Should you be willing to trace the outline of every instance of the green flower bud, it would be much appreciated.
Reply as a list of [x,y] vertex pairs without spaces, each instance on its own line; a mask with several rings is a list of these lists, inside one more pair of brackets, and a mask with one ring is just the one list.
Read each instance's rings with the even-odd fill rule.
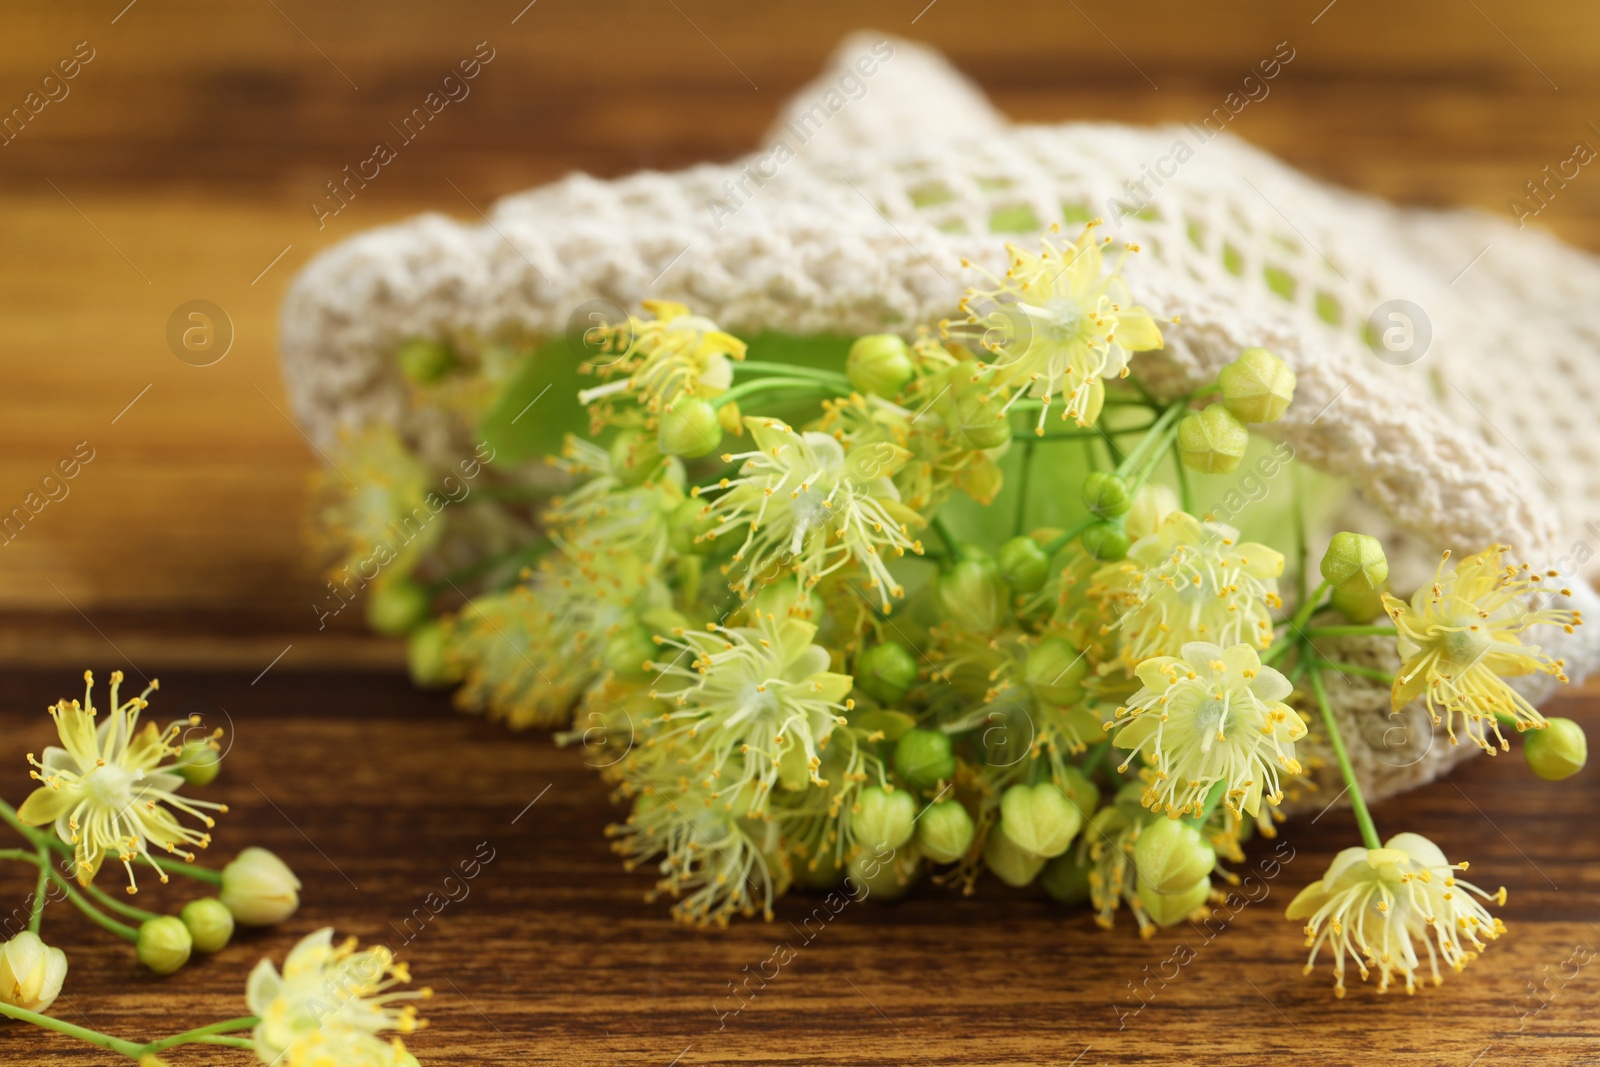
[[459,680],[459,673],[450,665],[447,654],[448,641],[443,625],[436,621],[422,626],[412,631],[407,643],[407,663],[410,675],[414,683],[423,687],[439,687],[451,685]]
[[914,656],[904,645],[891,641],[885,641],[871,647],[857,657],[855,668],[855,683],[868,695],[885,705],[898,704],[906,695],[918,677],[918,668]]
[[1046,892],[1059,903],[1073,905],[1087,901],[1090,897],[1089,875],[1093,869],[1093,863],[1079,864],[1074,852],[1070,851],[1049,861],[1042,870],[1039,880]]
[[699,397],[682,396],[661,417],[657,445],[664,454],[693,458],[708,455],[716,450],[722,439],[723,430],[718,420],[716,409],[707,401]]
[[1100,792],[1098,787],[1081,769],[1074,765],[1067,765],[1061,773],[1060,779],[1056,784],[1063,794],[1078,810],[1086,822],[1093,816],[1098,806]]
[[1008,837],[1003,822],[992,829],[985,843],[983,855],[986,866],[1003,882],[1014,887],[1022,887],[1031,883],[1045,866],[1045,859],[1019,846]]
[[652,674],[651,662],[658,652],[658,648],[653,639],[653,632],[642,625],[635,624],[622,626],[607,639],[602,655],[602,664],[622,679],[640,679]]
[[998,628],[1006,612],[1007,597],[995,563],[991,559],[967,557],[958,562],[940,576],[937,587],[937,596],[945,617],[963,629],[973,632],[989,632]]
[[975,832],[974,824],[965,807],[956,800],[944,800],[929,806],[917,821],[916,844],[922,855],[936,863],[951,863],[961,858],[971,845]]
[[1385,613],[1382,598],[1382,592],[1378,590],[1365,590],[1347,591],[1344,586],[1334,587],[1330,597],[1331,605],[1353,623],[1363,624],[1370,623]]
[[1549,718],[1544,728],[1525,732],[1523,736],[1523,750],[1526,761],[1535,774],[1544,780],[1559,781],[1576,773],[1585,766],[1587,753],[1586,736],[1581,726],[1572,720],[1565,718]]
[[221,871],[222,885],[219,897],[238,923],[261,926],[276,924],[290,917],[298,908],[301,884],[285,863],[269,850],[249,846]]
[[921,876],[923,869],[922,858],[910,850],[885,854],[873,853],[859,855],[848,863],[849,879],[865,887],[866,895],[878,900],[891,901],[904,896]]
[[420,584],[408,578],[397,578],[373,586],[366,608],[367,623],[378,633],[388,636],[404,636],[428,619],[431,597]]
[[1132,506],[1132,497],[1125,482],[1113,472],[1095,471],[1090,474],[1084,484],[1083,495],[1084,501],[1092,513],[1104,519],[1114,519],[1126,514]]
[[1147,885],[1155,893],[1181,893],[1209,875],[1215,866],[1216,854],[1197,829],[1186,821],[1160,817],[1141,828],[1134,847],[1134,861],[1141,886]]
[[1141,882],[1138,888],[1139,901],[1153,922],[1160,926],[1171,926],[1182,921],[1207,901],[1211,888],[1209,878],[1202,878],[1193,885],[1175,893],[1167,894],[1156,892]]
[[904,339],[892,334],[877,334],[860,337],[852,344],[847,358],[846,373],[851,386],[860,392],[891,398],[896,397],[912,377],[913,367]]
[[929,789],[941,782],[950,780],[954,775],[956,767],[950,736],[941,730],[913,729],[902,735],[896,745],[893,757],[894,770],[913,789]]
[[1058,787],[1048,781],[1032,785],[1012,785],[1001,798],[1001,825],[1010,841],[1018,847],[1039,857],[1047,859],[1063,853],[1084,822],[1078,808],[1068,801]]
[[1241,422],[1224,405],[1214,404],[1200,412],[1187,415],[1179,422],[1177,440],[1181,460],[1188,469],[1201,473],[1224,474],[1237,468],[1248,446],[1249,434]]
[[181,920],[191,936],[195,949],[206,954],[217,952],[229,943],[235,928],[234,916],[219,899],[209,897],[195,900],[185,905],[180,914]]
[[1330,584],[1351,594],[1370,593],[1383,589],[1388,578],[1389,566],[1381,543],[1372,536],[1345,531],[1335,534],[1320,564],[1320,573]]
[[1253,347],[1247,349],[1234,361],[1222,369],[1218,376],[1224,403],[1229,411],[1242,422],[1267,423],[1279,420],[1293,399],[1297,377],[1281,359],[1264,348]]
[[456,362],[450,345],[442,341],[414,338],[403,343],[396,355],[403,375],[413,383],[421,385],[435,382],[446,374]]
[[1029,649],[1024,666],[1024,678],[1040,699],[1057,704],[1075,704],[1083,695],[1082,683],[1089,670],[1087,657],[1062,637],[1048,637]]
[[180,969],[189,960],[193,947],[193,940],[188,929],[180,919],[170,916],[162,916],[144,922],[139,928],[136,945],[136,955],[140,962],[157,974],[170,975]]
[[889,791],[882,787],[873,786],[861,790],[852,814],[851,827],[855,842],[869,852],[882,847],[897,849],[909,839],[913,831],[917,808],[916,801],[907,790]]
[[981,450],[996,448],[1010,441],[1012,432],[1010,422],[1003,411],[1004,397],[990,395],[986,386],[981,383],[963,383],[965,387],[945,419],[958,443],[970,449]]
[[618,433],[609,450],[611,472],[625,485],[637,485],[648,479],[660,466],[663,456],[655,436],[633,428],[627,428]]
[[1111,521],[1100,521],[1092,524],[1083,531],[1080,537],[1081,543],[1086,552],[1096,559],[1105,562],[1113,562],[1125,558],[1132,542],[1122,523]]
[[221,759],[220,745],[214,737],[192,739],[185,742],[177,759],[175,770],[190,785],[201,787],[211,784],[219,774]]
[[1005,582],[1017,593],[1029,594],[1041,590],[1049,576],[1051,562],[1043,549],[1032,537],[1022,535],[1008,540],[1001,545],[996,556],[998,570]]

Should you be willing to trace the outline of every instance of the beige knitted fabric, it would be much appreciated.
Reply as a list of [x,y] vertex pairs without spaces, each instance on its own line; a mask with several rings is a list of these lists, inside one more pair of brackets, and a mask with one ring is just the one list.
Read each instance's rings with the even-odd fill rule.
[[[361,235],[318,256],[293,283],[282,317],[282,353],[294,408],[313,440],[326,445],[340,425],[392,421],[425,451],[462,454],[465,431],[442,412],[411,408],[392,353],[409,336],[487,336],[510,324],[536,334],[563,330],[574,307],[599,296],[631,309],[644,297],[680,299],[730,328],[797,333],[902,330],[949,315],[973,277],[960,258],[1003,272],[1005,240],[1026,240],[1047,225],[1103,217],[1107,235],[1142,246],[1123,271],[1140,302],[1182,323],[1165,329],[1166,349],[1136,357],[1139,374],[1167,393],[1204,383],[1246,346],[1266,345],[1299,375],[1297,397],[1285,420],[1268,428],[1303,459],[1359,488],[1392,547],[1399,585],[1423,580],[1441,547],[1470,552],[1502,540],[1534,566],[1560,568],[1579,608],[1593,609],[1594,593],[1578,576],[1600,544],[1585,528],[1587,501],[1600,494],[1600,434],[1580,413],[1600,409],[1600,334],[1591,311],[1600,297],[1600,263],[1549,238],[1478,213],[1406,210],[1314,182],[1227,134],[1196,124],[1152,130],[1102,124],[1013,127],[937,55],[905,41],[864,33],[844,42],[825,73],[794,97],[755,154],[735,163],[601,181],[580,175],[499,202],[487,223],[431,215]],[[1436,740],[1421,712],[1392,717],[1380,687],[1354,679],[1333,694],[1356,744],[1356,765],[1378,797],[1426,780],[1477,749]],[[1534,635],[1579,678],[1600,659],[1600,627]],[[1525,691],[1538,700],[1551,680],[1539,675]]]

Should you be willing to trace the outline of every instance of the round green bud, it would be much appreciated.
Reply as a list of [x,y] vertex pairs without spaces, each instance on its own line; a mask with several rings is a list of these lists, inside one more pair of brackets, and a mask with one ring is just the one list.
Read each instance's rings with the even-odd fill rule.
[[846,373],[851,386],[860,392],[891,398],[896,397],[912,377],[913,367],[904,339],[892,334],[877,334],[860,337],[852,344],[847,358]]
[[146,921],[139,927],[136,944],[136,955],[140,962],[157,974],[169,975],[180,969],[189,960],[193,947],[193,938],[183,921],[173,916],[162,916]]
[[[865,896],[884,901],[892,901],[905,895],[923,873],[922,858],[910,850],[901,852],[861,854],[848,863],[849,879],[866,888]],[[852,898],[862,899],[852,892]]]
[[958,442],[971,449],[984,450],[998,447],[1010,441],[1012,432],[1010,423],[1002,409],[1004,402],[1002,397],[989,395],[983,385],[972,382],[957,398],[947,418],[947,423]]
[[899,738],[894,751],[893,762],[895,771],[912,788],[922,790],[932,788],[954,776],[956,766],[950,736],[943,731],[917,728],[908,731]]
[[1083,696],[1082,683],[1089,671],[1089,665],[1083,652],[1073,647],[1065,638],[1049,636],[1028,650],[1024,666],[1024,677],[1037,696],[1046,701],[1059,704],[1074,704]]
[[983,857],[986,865],[1002,882],[1014,887],[1022,887],[1031,883],[1045,866],[1045,859],[1021,847],[1009,838],[1002,823],[992,829],[985,843]]
[[1176,893],[1186,890],[1210,874],[1215,865],[1215,852],[1195,827],[1180,819],[1160,818],[1147,824],[1140,830],[1134,846],[1134,860],[1141,886],[1147,885],[1155,893]]
[[181,920],[191,936],[195,949],[206,954],[217,952],[230,942],[235,926],[235,922],[231,912],[216,897],[196,899],[185,905],[180,914]]
[[1043,549],[1032,537],[1024,535],[1012,538],[1001,545],[996,556],[997,567],[1004,581],[1017,593],[1030,594],[1042,589],[1049,576],[1051,562]]
[[682,396],[661,417],[657,445],[664,454],[693,458],[708,455],[716,450],[722,439],[723,431],[718,419],[716,409],[707,401],[699,397]]
[[1131,545],[1131,539],[1122,523],[1113,521],[1098,521],[1084,529],[1080,537],[1083,548],[1095,559],[1105,562],[1113,562],[1125,558]]
[[1182,921],[1207,901],[1211,888],[1209,878],[1202,879],[1178,892],[1167,894],[1157,892],[1141,882],[1138,888],[1139,901],[1153,922],[1162,927],[1171,926]]
[[934,863],[953,863],[962,857],[971,845],[975,834],[974,824],[965,807],[956,800],[944,800],[929,806],[922,814],[917,822],[916,843],[918,850]]
[[1063,794],[1078,810],[1086,823],[1094,814],[1098,806],[1100,791],[1098,787],[1078,766],[1068,764],[1063,770],[1056,784]]
[[945,617],[963,629],[974,632],[989,632],[998,628],[1006,612],[1007,597],[995,563],[990,559],[968,557],[961,560],[940,576],[937,587],[937,596]]
[[1343,585],[1335,588],[1330,595],[1331,605],[1353,623],[1362,624],[1369,623],[1385,614],[1381,590],[1366,590],[1348,591]]
[[902,701],[918,677],[918,666],[913,654],[899,642],[885,641],[869,648],[857,657],[855,667],[855,683],[867,694],[884,705],[895,705]]
[[1372,536],[1345,531],[1335,534],[1320,564],[1320,574],[1334,587],[1345,590],[1352,595],[1375,592],[1383,589],[1388,578],[1389,566],[1381,543]]
[[889,791],[882,787],[875,786],[862,789],[852,814],[851,828],[856,843],[870,852],[882,847],[897,849],[909,839],[914,829],[917,805],[912,795],[906,790]]
[[1094,864],[1079,864],[1073,852],[1068,852],[1049,861],[1042,870],[1039,880],[1041,885],[1052,898],[1062,904],[1073,905],[1087,901],[1091,895],[1089,877]]
[[397,578],[373,586],[366,608],[367,623],[378,633],[388,636],[404,636],[428,619],[431,599],[427,591],[418,583],[408,578]]
[[214,738],[194,738],[185,742],[177,758],[175,770],[188,784],[198,787],[205,787],[215,780],[220,771],[221,756],[220,747]]
[[456,362],[450,346],[443,341],[413,338],[403,343],[398,352],[397,357],[402,373],[412,383],[421,385],[435,382],[446,374]]
[[1248,446],[1249,433],[1241,422],[1224,405],[1214,404],[1201,411],[1186,416],[1179,422],[1177,440],[1180,457],[1186,467],[1199,473],[1226,474],[1237,468]]
[[1224,403],[1229,411],[1241,421],[1251,423],[1268,423],[1280,419],[1293,399],[1297,376],[1281,359],[1264,348],[1253,347],[1247,349],[1234,361],[1222,369],[1218,376]]
[[655,436],[634,428],[626,428],[618,433],[609,449],[610,465],[612,474],[626,485],[637,485],[643,482],[660,467],[663,456]]
[[1089,475],[1084,484],[1083,495],[1084,501],[1092,513],[1104,519],[1116,518],[1126,514],[1132,506],[1132,497],[1125,482],[1113,472],[1095,471]]
[[459,680],[459,673],[450,665],[447,653],[448,642],[444,626],[436,621],[413,630],[409,636],[407,646],[407,663],[410,675],[414,683],[423,687],[440,687],[450,685]]
[[1034,785],[1013,785],[1002,795],[1000,824],[1009,840],[1018,847],[1039,857],[1047,859],[1064,853],[1083,823],[1081,813],[1052,782],[1042,782]]
[[658,648],[653,639],[653,631],[641,625],[634,624],[621,627],[607,639],[602,652],[602,665],[623,679],[640,679],[653,672],[649,665],[658,653]]
[[1528,764],[1537,776],[1548,781],[1558,781],[1576,774],[1586,763],[1587,751],[1586,736],[1581,726],[1572,720],[1565,718],[1549,718],[1544,728],[1525,732],[1523,736],[1523,753]]

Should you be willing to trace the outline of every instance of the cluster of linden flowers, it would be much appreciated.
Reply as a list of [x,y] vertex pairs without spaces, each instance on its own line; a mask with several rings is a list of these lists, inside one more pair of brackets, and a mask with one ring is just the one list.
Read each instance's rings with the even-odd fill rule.
[[[96,708],[89,671],[83,700],[60,701],[49,709],[61,743],[28,757],[37,786],[18,809],[0,800],[0,819],[20,835],[26,847],[0,850],[0,860],[26,863],[37,871],[36,889],[12,921],[25,927],[0,944],[0,1015],[53,1030],[137,1061],[140,1067],[162,1067],[164,1051],[194,1044],[252,1050],[262,1063],[293,1067],[416,1067],[398,1037],[379,1037],[385,1031],[408,1033],[423,1025],[410,1001],[427,997],[429,990],[401,991],[410,976],[386,947],[357,950],[353,941],[335,947],[328,928],[306,937],[289,952],[282,973],[263,959],[249,976],[245,1000],[252,1014],[148,1041],[127,1040],[46,1015],[67,981],[68,955],[41,937],[49,904],[68,902],[105,931],[133,943],[138,962],[161,976],[175,973],[196,954],[216,954],[228,947],[237,926],[271,926],[287,920],[298,909],[300,882],[280,858],[261,847],[248,847],[219,871],[196,864],[194,850],[209,846],[213,812],[226,812],[226,805],[189,797],[182,790],[210,785],[221,770],[221,730],[205,733],[198,716],[159,726],[146,715],[155,680],[137,696],[121,699],[121,671],[112,673],[109,708]],[[127,895],[137,894],[140,868],[165,885],[174,874],[215,891],[187,902],[175,916],[137,908],[96,883],[108,859],[121,867]]]
[[[1534,625],[1577,625],[1499,545],[1440,571],[1408,604],[1389,594],[1386,556],[1373,537],[1341,532],[1321,562],[1322,584],[1309,590],[1304,533],[1277,547],[1247,541],[1194,497],[1242,463],[1255,425],[1278,421],[1294,397],[1295,374],[1268,350],[1248,348],[1204,388],[1158,397],[1130,373],[1130,355],[1164,345],[1157,318],[1133,301],[1106,246],[1092,226],[1072,243],[1047,236],[1038,252],[1011,247],[1009,270],[962,301],[964,316],[914,333],[856,338],[842,362],[761,359],[757,346],[670,302],[601,331],[605,358],[586,368],[603,381],[579,394],[592,426],[553,457],[567,484],[538,514],[511,518],[541,531],[506,549],[523,566],[511,579],[461,586],[497,564],[423,584],[414,561],[400,560],[377,579],[377,614],[409,631],[412,672],[423,683],[456,685],[460,706],[583,744],[629,813],[610,833],[627,866],[650,868],[678,918],[701,925],[764,914],[790,888],[825,889],[847,878],[888,899],[923,879],[972,893],[985,876],[1089,905],[1105,927],[1123,911],[1146,936],[1219,902],[1252,834],[1273,835],[1282,800],[1310,787],[1303,744],[1312,729],[1336,754],[1363,837],[1290,906],[1315,956],[1328,947],[1341,994],[1347,959],[1385,987],[1463,965],[1504,929],[1437,846],[1416,834],[1377,837],[1322,683],[1329,669],[1388,682],[1396,709],[1417,698],[1448,731],[1494,751],[1512,726],[1539,774],[1560,778],[1583,764],[1584,740],[1575,724],[1545,719],[1503,679],[1562,668],[1528,640]],[[376,490],[353,489],[338,510],[346,529],[380,528],[427,485],[409,457]],[[1327,660],[1324,650],[1350,637],[1393,637],[1397,672]],[[451,355],[434,362],[469,376],[472,361]],[[1298,586],[1286,611],[1279,581]],[[1060,524],[1029,525],[1039,511]]]

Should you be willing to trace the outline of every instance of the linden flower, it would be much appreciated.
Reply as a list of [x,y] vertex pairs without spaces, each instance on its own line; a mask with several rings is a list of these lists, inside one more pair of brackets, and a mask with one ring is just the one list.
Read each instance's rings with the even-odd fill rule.
[[569,435],[564,445],[562,459],[555,464],[569,473],[593,476],[569,494],[553,499],[544,517],[550,527],[560,530],[567,540],[587,548],[606,548],[635,554],[654,566],[663,562],[670,544],[669,517],[685,498],[679,483],[669,476],[630,486],[613,473],[609,451],[589,441]]
[[629,378],[580,392],[579,399],[583,404],[630,389],[642,395],[650,412],[671,408],[680,396],[715,397],[728,389],[732,381],[731,360],[744,360],[746,343],[725,332],[709,319],[691,314],[686,305],[664,301],[644,301],[643,306],[655,317],[651,320],[629,319],[632,347],[619,365],[629,370]]
[[400,1067],[413,1063],[399,1037],[379,1038],[378,1033],[391,1029],[407,1035],[426,1025],[407,1001],[431,997],[431,990],[392,991],[411,980],[405,964],[396,962],[390,949],[380,946],[357,951],[354,937],[335,947],[331,928],[325,928],[305,937],[288,953],[281,976],[270,960],[262,959],[248,977],[247,994],[249,1009],[260,1018],[252,1033],[259,1061],[279,1067]]
[[1305,722],[1283,702],[1293,685],[1277,670],[1262,665],[1255,649],[1245,643],[1226,648],[1194,641],[1182,647],[1182,658],[1156,657],[1140,663],[1135,673],[1144,686],[1116,716],[1126,721],[1113,739],[1116,746],[1141,754],[1155,773],[1142,798],[1145,806],[1175,817],[1202,811],[1214,783],[1225,783],[1224,803],[1231,812],[1258,815],[1263,797],[1274,806],[1282,800],[1280,773],[1300,774],[1292,743],[1307,734]]
[[1445,721],[1451,742],[1456,743],[1455,716],[1461,716],[1470,739],[1493,754],[1488,735],[1491,731],[1503,750],[1510,747],[1498,728],[1496,712],[1514,716],[1518,731],[1547,724],[1541,713],[1502,679],[1541,671],[1565,682],[1564,663],[1541,652],[1537,645],[1525,644],[1518,635],[1537,624],[1561,625],[1569,634],[1582,620],[1578,610],[1534,607],[1544,575],[1530,574],[1528,566],[1501,563],[1508,546],[1497,545],[1462,561],[1448,574],[1444,566],[1451,553],[1445,552],[1431,585],[1417,590],[1410,605],[1385,593],[1383,603],[1398,631],[1397,645],[1404,664],[1395,679],[1391,701],[1395,710],[1421,695],[1435,724]]
[[926,519],[901,503],[892,478],[910,455],[905,449],[885,441],[864,443],[847,448],[829,433],[797,432],[777,418],[746,418],[756,451],[722,456],[725,462],[743,461],[736,478],[724,478],[710,490],[721,494],[704,511],[715,524],[703,537],[712,539],[743,525],[749,527],[744,541],[732,558],[744,571],[735,588],[748,597],[753,580],[770,581],[790,561],[805,588],[814,587],[822,578],[854,561],[867,570],[867,588],[879,590],[882,609],[891,610],[890,595],[903,596],[903,590],[889,572],[885,555],[922,554],[921,542],[910,537],[910,526],[924,526]]
[[1335,995],[1344,997],[1345,956],[1353,959],[1364,981],[1373,967],[1379,971],[1379,992],[1387,991],[1396,973],[1404,978],[1407,993],[1414,993],[1419,959],[1415,942],[1425,947],[1434,984],[1441,984],[1440,960],[1458,972],[1506,929],[1474,896],[1504,905],[1505,888],[1492,895],[1454,877],[1453,872],[1467,870],[1468,863],[1450,864],[1435,844],[1414,832],[1395,835],[1380,849],[1353,847],[1339,852],[1322,879],[1303,889],[1287,909],[1287,919],[1305,919],[1306,944],[1312,950],[1304,971],[1309,974],[1324,943],[1334,951]]
[[318,536],[338,558],[330,570],[330,577],[337,578],[341,569],[360,572],[363,567],[381,567],[384,580],[412,573],[424,555],[438,543],[445,527],[438,513],[447,501],[437,490],[431,489],[429,469],[410,453],[391,427],[371,423],[357,436],[343,440],[337,467],[318,471],[313,489],[321,502],[318,511]]
[[[804,620],[759,613],[755,627],[732,629],[711,624],[704,633],[686,631],[674,639],[658,638],[660,645],[681,650],[673,662],[651,664],[650,668],[686,681],[682,688],[659,695],[675,700],[677,708],[661,716],[661,723],[674,725],[651,738],[650,744],[693,751],[684,761],[705,768],[702,780],[712,799],[733,792],[750,811],[760,814],[770,791],[781,782],[786,789],[804,789],[808,784],[827,785],[818,773],[822,750],[835,727],[846,723],[842,713],[854,705],[845,699],[854,685],[851,676],[830,671],[829,650],[812,642],[818,627]],[[681,662],[684,653],[693,657],[686,667]]]
[[175,769],[183,745],[175,743],[185,724],[175,723],[162,731],[150,722],[139,728],[140,713],[148,706],[147,695],[159,687],[155,680],[138,696],[119,703],[122,671],[111,673],[111,710],[97,726],[92,698],[93,674],[86,670],[84,702],[62,700],[50,709],[64,747],[48,746],[41,761],[29,754],[30,776],[43,783],[28,797],[17,813],[22,822],[35,827],[54,822],[58,837],[74,845],[79,883],[89,885],[108,856],[114,854],[127,871],[130,893],[138,891],[132,860],[143,857],[164,884],[169,878],[156,864],[150,845],[192,862],[195,855],[179,846],[207,847],[211,834],[182,826],[169,807],[200,820],[208,831],[215,822],[203,809],[225,812],[227,805],[178,797],[177,791],[185,782]]
[[[1130,244],[1107,274],[1092,222],[1077,241],[1060,247],[1045,237],[1039,255],[1009,244],[1010,267],[992,290],[971,289],[961,305],[971,323],[987,328],[982,345],[992,353],[996,387],[1012,391],[1011,403],[1028,394],[1043,401],[1036,432],[1042,435],[1047,414],[1056,396],[1064,399],[1063,419],[1073,418],[1081,427],[1094,423],[1104,398],[1103,379],[1126,375],[1130,353],[1162,348],[1163,338],[1149,310],[1134,304],[1118,272],[1123,258],[1138,247]],[[971,308],[975,296],[989,309],[981,315]]]
[[1096,577],[1098,595],[1123,604],[1126,609],[1115,624],[1122,632],[1121,658],[1130,670],[1149,657],[1175,655],[1191,641],[1204,641],[1226,646],[1249,642],[1263,649],[1270,647],[1273,636],[1271,609],[1281,606],[1276,580],[1284,568],[1284,555],[1263,544],[1238,541],[1238,530],[1223,523],[1201,521],[1183,511],[1169,513],[1155,531],[1133,543],[1125,561],[1106,566]]

